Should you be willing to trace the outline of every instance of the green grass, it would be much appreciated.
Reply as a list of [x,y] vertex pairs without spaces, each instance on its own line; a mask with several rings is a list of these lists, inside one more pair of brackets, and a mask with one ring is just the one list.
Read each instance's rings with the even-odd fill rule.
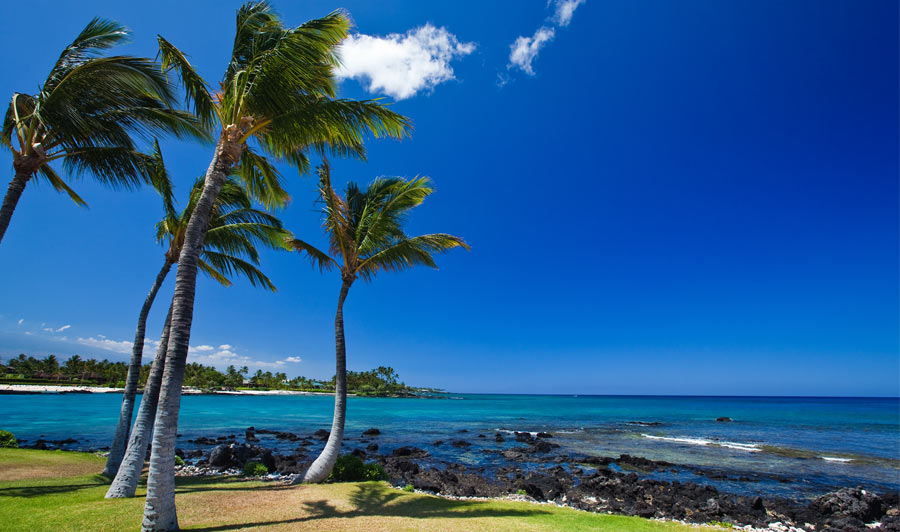
[[[510,501],[456,501],[394,489],[384,482],[345,483],[288,487],[279,484],[220,477],[216,478],[179,478],[176,498],[181,529],[215,532],[239,530],[278,531],[364,530],[369,531],[506,531],[689,532],[697,528],[630,517],[591,514],[564,508]],[[11,449],[0,449],[0,531],[116,531],[139,530],[143,506],[143,485],[134,499],[107,500],[103,498],[109,482],[103,477],[86,471],[100,471],[105,461],[101,458],[81,453]]]

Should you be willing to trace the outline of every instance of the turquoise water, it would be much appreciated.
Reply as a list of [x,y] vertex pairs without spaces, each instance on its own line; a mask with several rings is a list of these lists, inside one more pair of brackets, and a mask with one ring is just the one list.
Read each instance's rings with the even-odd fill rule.
[[[838,398],[637,397],[603,396],[452,395],[445,399],[409,399],[349,398],[346,449],[361,447],[360,434],[366,428],[377,427],[384,433],[378,437],[382,453],[400,445],[414,445],[428,449],[436,460],[450,460],[491,467],[504,464],[497,454],[481,452],[509,448],[517,444],[510,438],[504,445],[494,442],[495,431],[549,431],[567,454],[614,456],[624,453],[724,471],[732,479],[714,480],[683,470],[675,477],[665,472],[654,475],[715,484],[726,490],[785,496],[812,496],[839,486],[860,485],[876,490],[897,489],[900,482],[900,399]],[[333,400],[327,396],[184,396],[181,413],[179,446],[191,449],[190,438],[236,434],[240,441],[247,426],[294,432],[303,436],[321,428],[330,429]],[[45,394],[37,395],[0,395],[0,428],[13,431],[20,439],[79,440],[66,448],[88,449],[106,446],[113,432],[121,396],[116,394]],[[466,450],[432,444],[437,440],[449,441],[462,438],[474,444]],[[263,436],[262,445],[290,452],[296,445]],[[734,422],[715,422],[717,417],[730,417]],[[629,422],[660,423],[649,427]]]

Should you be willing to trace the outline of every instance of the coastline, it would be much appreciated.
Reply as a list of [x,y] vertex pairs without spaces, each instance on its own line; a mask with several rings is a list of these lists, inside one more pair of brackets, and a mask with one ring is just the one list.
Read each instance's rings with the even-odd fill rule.
[[[0,394],[50,394],[83,393],[99,394],[112,393],[123,393],[125,388],[115,388],[92,386],[62,385],[18,385],[0,384]],[[182,395],[223,395],[270,396],[333,396],[332,392],[315,392],[288,390],[244,390],[222,391],[206,391],[194,388],[185,387],[182,391]],[[139,396],[143,390],[138,391]]]

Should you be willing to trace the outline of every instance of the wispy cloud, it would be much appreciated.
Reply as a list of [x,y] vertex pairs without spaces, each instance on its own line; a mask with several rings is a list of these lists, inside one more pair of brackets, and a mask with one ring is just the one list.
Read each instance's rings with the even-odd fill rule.
[[[130,354],[132,351],[133,342],[126,340],[117,341],[109,339],[102,335],[95,335],[97,336],[87,338],[77,337],[74,341],[79,344],[90,347],[123,354]],[[160,344],[155,340],[145,339],[144,344],[145,350],[154,349]]]
[[[233,344],[223,343],[218,345],[202,344],[189,347],[188,361],[214,366],[222,370],[229,365],[242,366],[247,366],[254,369],[276,369],[280,370],[288,364],[300,363],[302,359],[298,356],[289,356],[280,360],[263,360],[241,353]],[[61,342],[124,355],[131,355],[133,341],[112,339],[102,334],[98,334],[88,337],[79,337],[71,338],[57,333],[70,329],[72,326],[68,324],[57,328],[52,327],[43,322],[40,331],[23,331],[25,335],[43,337],[54,342]],[[144,344],[145,356],[155,351],[159,346],[159,340],[145,339]],[[75,348],[85,357],[92,354],[81,352],[79,348]]]
[[[578,6],[582,4],[587,0],[549,0],[547,6],[555,6],[554,14],[545,20],[545,24],[538,28],[532,36],[519,36],[510,46],[510,54],[507,69],[517,68],[529,75],[536,75],[532,64],[543,47],[555,37],[556,33],[555,27],[564,27],[569,25]],[[500,74],[498,83],[502,88],[510,79]]]
[[444,28],[426,24],[402,34],[394,33],[382,37],[363,34],[354,34],[347,37],[339,47],[343,65],[336,74],[339,79],[355,79],[365,84],[368,91],[373,93],[382,92],[398,100],[409,98],[421,91],[431,91],[439,84],[454,79],[454,72],[450,64],[453,59],[471,54],[477,48],[475,43],[463,42]]
[[284,360],[268,361],[256,359],[249,356],[240,354],[236,352],[234,347],[228,344],[223,344],[216,350],[195,353],[196,348],[192,348],[189,357],[189,361],[212,366],[222,369],[230,365],[238,367],[243,366],[247,366],[251,368],[263,368],[278,369],[285,365],[292,357]]
[[19,319],[17,323],[18,323],[19,327],[20,326],[24,323],[24,319]]
[[583,4],[587,0],[556,0],[556,10],[553,19],[559,26],[565,27],[571,22],[574,12],[579,5]]
[[519,36],[511,46],[511,52],[509,57],[510,65],[519,68],[531,76],[535,74],[532,63],[538,54],[541,48],[548,42],[553,39],[555,32],[554,28],[540,27],[532,37]]

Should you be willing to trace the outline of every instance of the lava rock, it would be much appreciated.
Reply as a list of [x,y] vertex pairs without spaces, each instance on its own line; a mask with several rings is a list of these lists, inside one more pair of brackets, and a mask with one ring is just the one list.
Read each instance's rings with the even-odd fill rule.
[[414,447],[405,446],[393,450],[392,456],[399,457],[424,458],[429,456],[428,452],[422,449]]

